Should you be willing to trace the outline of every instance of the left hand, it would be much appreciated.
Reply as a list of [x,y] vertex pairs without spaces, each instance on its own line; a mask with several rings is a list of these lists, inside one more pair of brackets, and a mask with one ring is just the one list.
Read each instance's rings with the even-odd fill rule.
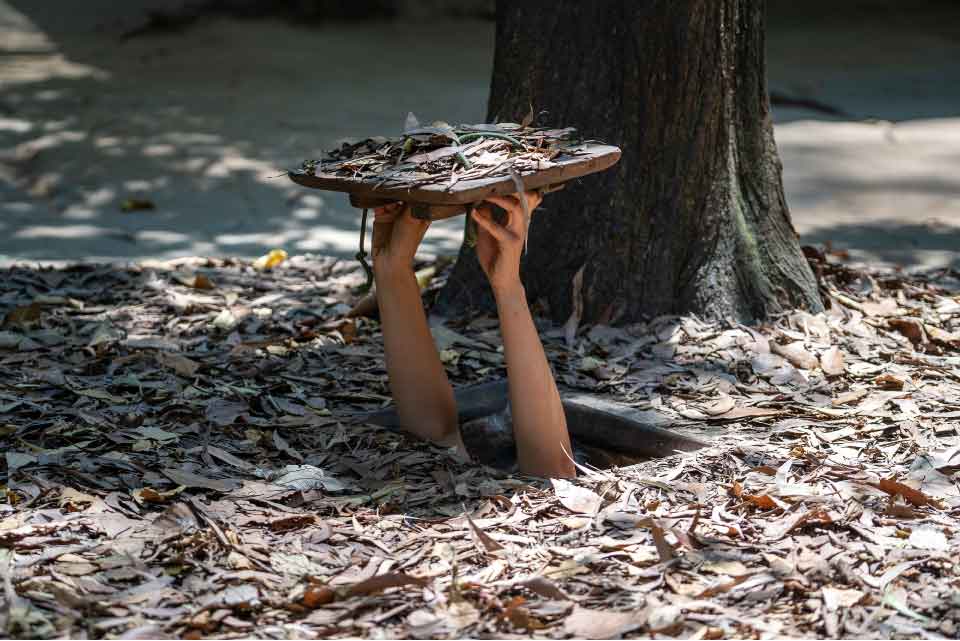
[[412,217],[410,204],[398,202],[374,209],[373,244],[373,257],[375,270],[380,273],[412,270],[412,264],[417,250],[430,224],[430,220],[422,220]]
[[[501,207],[507,214],[505,224],[501,225],[494,219],[491,207],[482,205],[474,210],[473,217],[478,227],[476,251],[481,266],[487,276],[495,295],[508,290],[521,286],[519,271],[521,257],[525,245],[529,224],[518,194],[487,198],[484,202]],[[539,192],[529,191],[524,194],[531,217],[534,210],[542,201],[542,196]]]

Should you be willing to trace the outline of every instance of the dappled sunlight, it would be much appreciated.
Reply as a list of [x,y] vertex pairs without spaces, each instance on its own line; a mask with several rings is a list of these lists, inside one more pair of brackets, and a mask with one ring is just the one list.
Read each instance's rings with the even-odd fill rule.
[[[343,196],[296,187],[281,174],[346,137],[397,133],[408,110],[425,120],[482,121],[490,77],[493,24],[480,22],[406,24],[400,31],[392,23],[336,24],[301,30],[276,21],[210,20],[173,35],[150,35],[123,41],[107,20],[66,8],[51,16],[50,4],[0,0],[0,151],[0,211],[8,228],[0,241],[0,257],[34,259],[140,259],[195,254],[258,256],[275,247],[351,257],[357,250],[360,215]],[[958,259],[947,245],[955,240],[960,183],[952,170],[960,160],[960,116],[950,99],[960,82],[935,82],[937,72],[949,81],[950,73],[935,64],[960,48],[930,34],[903,34],[896,74],[882,77],[862,49],[844,51],[845,70],[835,66],[844,26],[832,18],[824,27],[828,50],[810,53],[808,24],[771,16],[770,87],[793,95],[816,98],[862,116],[899,117],[916,120],[847,122],[807,110],[775,107],[776,131],[789,207],[802,242],[826,242],[867,252],[863,256],[942,266]],[[425,255],[456,254],[462,235],[462,218],[433,225],[422,246]],[[349,50],[351,65],[308,64],[304,61]],[[853,72],[870,79],[858,94],[848,91]],[[130,199],[149,201],[153,209],[123,210]],[[864,103],[884,108],[878,114],[862,113]],[[936,86],[942,86],[946,102],[936,103]],[[911,88],[885,99],[899,84]],[[908,44],[921,41],[931,45],[923,50]]]
[[[360,217],[343,196],[314,192],[292,184],[283,174],[307,158],[315,157],[339,138],[368,131],[397,133],[406,112],[422,99],[410,94],[398,104],[385,105],[356,85],[356,76],[333,69],[291,64],[307,49],[337,45],[354,37],[337,28],[303,32],[280,24],[215,21],[174,37],[144,37],[122,42],[103,32],[65,29],[63,15],[49,22],[54,31],[43,34],[44,11],[29,4],[1,1],[4,29],[24,34],[20,39],[79,66],[56,73],[21,75],[0,98],[0,148],[11,150],[0,155],[1,210],[14,231],[0,241],[0,257],[40,260],[170,257],[186,254],[257,256],[276,247],[296,252],[321,252],[350,257],[358,250]],[[483,118],[489,62],[480,51],[461,54],[468,64],[455,75],[428,52],[409,49],[404,54],[443,84],[456,76],[461,88],[433,105],[437,115],[471,122]],[[431,229],[423,248],[427,255],[456,253],[462,233],[462,220]],[[388,27],[349,26],[358,37],[381,40]],[[471,24],[475,42],[491,39],[491,24]],[[374,60],[357,60],[358,65],[370,64],[374,77],[394,73]],[[81,76],[77,70],[84,65],[105,71]],[[435,41],[438,48],[453,40],[448,32]],[[433,34],[438,27],[423,26],[422,34]],[[0,83],[9,78],[0,66]],[[432,41],[412,34],[410,40]]]
[[836,249],[853,249],[851,257],[859,261],[878,262],[888,265],[960,266],[960,181],[955,170],[960,157],[960,117],[890,123],[829,122],[808,120],[779,124],[775,133],[785,172],[785,189],[796,227],[804,243],[829,244]]
[[59,52],[55,43],[25,15],[4,2],[0,2],[0,53],[5,55],[0,56],[0,90],[21,84],[35,83],[59,78],[70,79],[91,78],[97,80],[105,80],[110,76],[107,72],[97,67],[72,61]]

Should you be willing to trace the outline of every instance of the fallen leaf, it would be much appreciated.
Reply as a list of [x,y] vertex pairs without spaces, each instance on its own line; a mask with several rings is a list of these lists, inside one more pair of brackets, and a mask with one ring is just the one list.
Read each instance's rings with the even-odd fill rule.
[[558,499],[562,505],[572,512],[583,514],[595,514],[599,509],[602,503],[601,497],[594,492],[588,489],[562,479],[551,479],[551,483]]
[[195,376],[200,366],[200,364],[193,360],[184,356],[175,353],[163,351],[159,351],[154,355],[159,365],[173,370],[178,374],[187,378],[191,378]]
[[868,389],[855,389],[839,395],[830,402],[835,407],[851,404],[861,399],[869,394]]
[[907,380],[889,373],[885,373],[875,378],[874,382],[883,389],[894,390],[902,390]]
[[43,308],[40,304],[34,302],[28,305],[16,307],[8,312],[4,317],[2,324],[0,326],[24,329],[36,324],[40,321]]
[[282,249],[272,249],[266,254],[260,257],[253,262],[254,269],[261,270],[267,270],[275,268],[287,260],[288,256],[287,252]]
[[129,198],[122,201],[120,209],[126,213],[130,213],[140,211],[155,210],[155,205],[152,200],[145,198]]
[[470,514],[465,514],[467,522],[478,542],[481,543],[486,552],[493,553],[503,550],[503,546],[493,539],[476,525],[469,515]]
[[565,601],[571,598],[559,588],[553,581],[541,576],[537,576],[524,581],[520,584],[527,589],[549,599],[561,601]]
[[375,576],[347,588],[345,592],[347,596],[363,596],[376,593],[394,587],[401,587],[409,585],[416,585],[421,587],[425,587],[430,584],[427,580],[409,575],[404,573],[387,573],[381,575]]
[[336,593],[331,589],[325,586],[311,584],[305,589],[304,594],[301,600],[302,604],[307,608],[314,609],[330,603],[334,601],[336,597]]
[[241,485],[240,481],[231,479],[212,479],[179,469],[166,468],[162,470],[162,473],[174,482],[187,487],[197,487],[216,491],[225,492],[239,488]]
[[274,532],[286,532],[294,530],[302,529],[315,523],[316,517],[311,514],[296,514],[286,516],[271,520],[268,524],[269,529]]
[[302,454],[294,448],[279,434],[279,430],[274,430],[272,437],[273,444],[276,449],[285,453],[289,456],[301,462],[305,459]]
[[845,362],[843,354],[837,346],[832,346],[821,354],[820,359],[820,366],[823,372],[828,376],[838,376],[844,373],[845,369]]
[[877,483],[869,483],[874,486],[892,496],[901,496],[910,503],[918,507],[929,505],[936,507],[943,507],[939,501],[928,496],[922,492],[897,481],[893,478],[882,479]]
[[854,606],[862,600],[865,595],[862,591],[854,589],[844,589],[827,586],[821,587],[821,595],[824,602],[825,609],[829,611],[835,611],[841,608],[846,608]]
[[799,368],[808,370],[815,369],[819,364],[817,358],[805,349],[802,341],[798,341],[783,345],[780,344],[775,341],[770,341],[770,351],[785,358],[790,363]]
[[166,503],[171,499],[182,493],[186,486],[181,486],[169,491],[159,491],[148,487],[131,490],[131,496],[139,503],[161,504]]
[[564,622],[564,631],[566,635],[581,639],[611,639],[616,638],[641,627],[647,622],[642,614],[635,612],[618,612],[606,609],[590,609],[577,605]]
[[864,313],[869,316],[893,316],[901,313],[900,307],[894,298],[884,298],[877,302],[866,301],[860,304]]
[[913,529],[908,539],[909,544],[917,548],[938,551],[946,551],[950,549],[950,546],[945,535],[942,531],[931,526],[920,526]]
[[217,426],[225,426],[234,424],[240,416],[244,415],[248,410],[246,403],[235,401],[231,401],[217,398],[209,401],[205,409],[205,416],[208,421]]
[[274,484],[300,491],[315,490],[323,490],[333,492],[346,490],[347,486],[337,479],[328,475],[321,469],[311,465],[289,465],[279,471],[267,473],[266,478]]
[[888,326],[909,339],[916,347],[928,341],[927,340],[923,325],[920,321],[910,318],[892,318],[887,321]]

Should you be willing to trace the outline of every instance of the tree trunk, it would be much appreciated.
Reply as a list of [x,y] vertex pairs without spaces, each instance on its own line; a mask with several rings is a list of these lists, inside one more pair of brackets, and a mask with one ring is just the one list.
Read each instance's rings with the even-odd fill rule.
[[[532,108],[541,115],[535,124],[577,127],[584,136],[621,146],[624,155],[614,169],[573,182],[557,194],[548,196],[533,219],[522,273],[530,301],[544,303],[554,321],[565,321],[573,308],[575,274],[582,269],[582,317],[585,322],[628,322],[662,314],[686,313],[751,321],[791,307],[822,310],[815,279],[801,252],[784,197],[779,159],[774,140],[765,79],[764,0],[635,0],[524,2],[498,1],[495,58],[488,119],[517,122]],[[473,250],[464,243],[456,267],[437,304],[446,313],[490,308],[492,300]]]

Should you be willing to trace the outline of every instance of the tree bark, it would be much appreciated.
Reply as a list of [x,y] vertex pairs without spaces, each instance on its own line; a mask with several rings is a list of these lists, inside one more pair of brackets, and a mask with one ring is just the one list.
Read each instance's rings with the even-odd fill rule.
[[[573,182],[556,195],[549,195],[533,219],[522,271],[530,302],[543,304],[551,317],[560,323],[570,315],[575,296],[582,297],[583,322],[629,322],[662,314],[685,313],[750,321],[790,308],[823,309],[814,277],[801,252],[784,197],[780,164],[774,140],[765,75],[764,0],[555,0],[549,3],[498,1],[495,57],[488,113],[489,121],[518,121],[532,108],[541,115],[535,124],[577,127],[584,136],[621,146],[623,158],[612,170]],[[472,249],[463,244],[456,266],[437,303],[444,313],[489,309],[492,299]],[[574,276],[583,269],[581,292],[574,293]]]

